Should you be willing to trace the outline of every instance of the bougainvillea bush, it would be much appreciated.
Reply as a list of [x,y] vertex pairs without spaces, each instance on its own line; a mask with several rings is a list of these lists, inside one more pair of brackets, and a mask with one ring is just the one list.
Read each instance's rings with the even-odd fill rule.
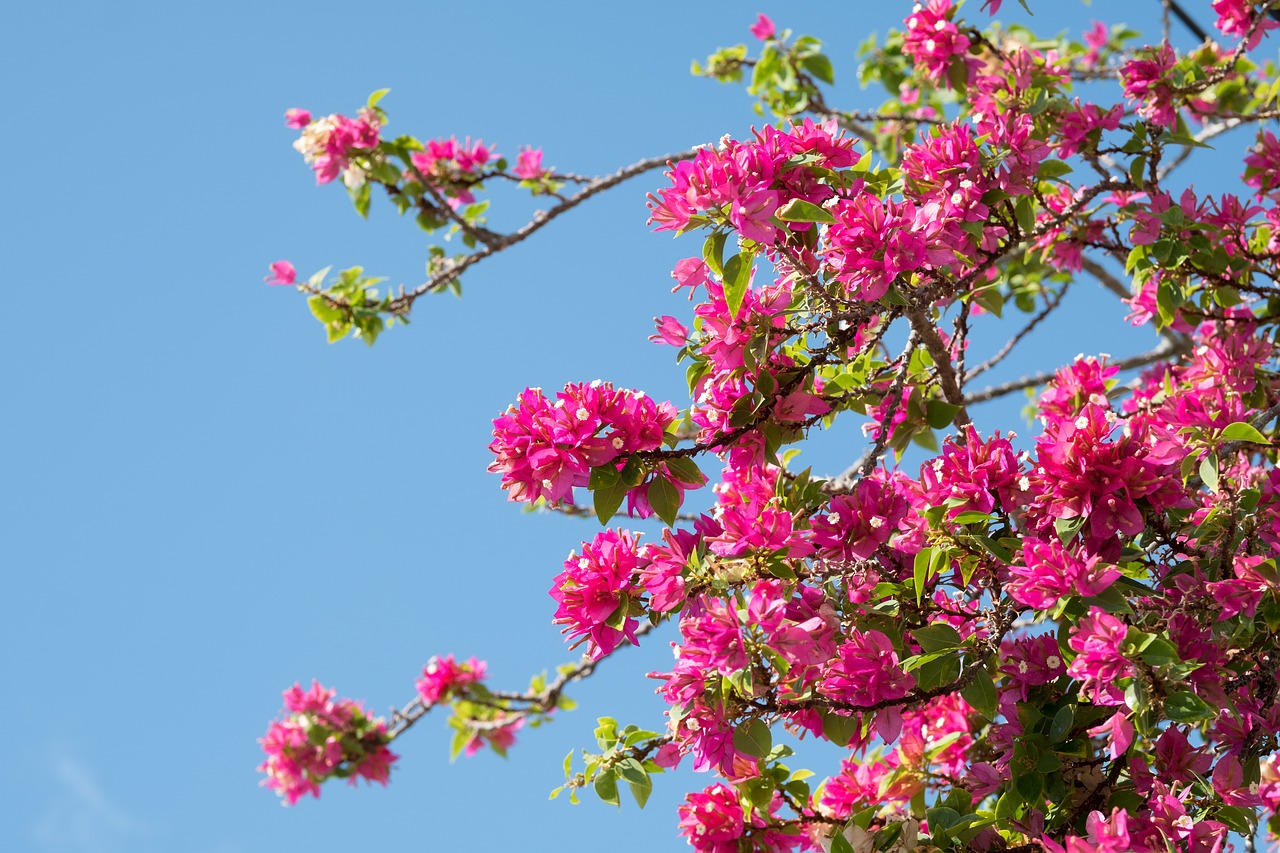
[[[672,822],[697,851],[879,850],[1214,851],[1273,827],[1279,802],[1280,478],[1275,469],[1280,258],[1280,84],[1269,61],[1280,2],[1163,3],[1164,31],[1142,36],[1110,21],[1055,38],[998,22],[1001,3],[928,0],[858,58],[860,80],[888,93],[877,111],[846,111],[827,103],[837,58],[761,14],[749,28],[751,43],[717,51],[693,72],[746,86],[762,114],[755,129],[730,128],[720,143],[648,159],[597,178],[552,168],[535,147],[504,154],[480,140],[391,136],[379,91],[353,116],[287,112],[298,150],[321,184],[343,183],[361,214],[382,197],[435,238],[424,284],[385,291],[359,268],[301,278],[289,261],[273,263],[268,281],[299,288],[331,341],[354,335],[371,345],[429,293],[456,289],[470,267],[529,238],[568,210],[628,179],[646,175],[651,227],[689,245],[672,274],[677,297],[653,334],[687,373],[689,400],[665,401],[602,380],[524,391],[493,422],[491,473],[512,502],[580,516],[591,528],[550,578],[547,614],[583,658],[517,692],[489,685],[483,660],[433,656],[416,682],[418,699],[383,720],[318,684],[286,690],[285,709],[263,740],[265,784],[293,804],[333,777],[388,783],[398,759],[389,745],[429,711],[450,712],[454,753],[511,749],[520,729],[573,706],[564,690],[585,676],[608,677],[606,659],[654,631],[675,638],[675,659],[649,683],[669,706],[664,719],[600,720],[596,743],[567,759],[564,792],[645,803],[658,775],[682,765],[704,774]],[[1159,333],[1158,347],[1126,360],[1090,353],[1047,373],[993,386],[978,381],[1034,335],[1074,283],[1088,278],[1112,292],[1110,308]],[[842,472],[798,469],[793,452],[819,433],[837,431],[863,441]],[[1033,426],[975,422],[982,403],[1030,391]],[[1190,185],[1184,174],[1205,158],[1229,159],[1238,178],[1222,188]],[[520,229],[490,230],[489,203],[540,206]],[[790,743],[828,743],[829,766],[801,766]],[[1177,50],[1170,29],[1182,25],[1203,41]]]

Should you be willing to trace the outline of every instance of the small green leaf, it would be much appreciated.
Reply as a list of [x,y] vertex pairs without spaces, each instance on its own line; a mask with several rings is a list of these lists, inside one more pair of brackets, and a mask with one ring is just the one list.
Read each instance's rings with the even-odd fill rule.
[[752,719],[736,727],[733,736],[733,744],[735,749],[744,754],[759,758],[767,756],[772,748],[772,738],[769,726],[759,719]]
[[998,694],[993,679],[984,665],[979,670],[970,682],[961,692],[966,702],[981,713],[988,719],[994,719],[998,711]]
[[665,461],[666,468],[675,480],[688,486],[701,486],[707,482],[707,478],[700,470],[697,464],[691,457],[675,457]]
[[803,67],[817,79],[830,85],[834,85],[834,70],[831,60],[821,53],[808,56],[802,62]]
[[656,474],[647,487],[648,502],[658,516],[662,520],[669,526],[674,528],[681,501],[680,491],[666,477]]
[[962,407],[937,399],[926,402],[926,422],[934,429],[942,429],[951,424],[956,415]]
[[380,101],[384,97],[391,91],[390,88],[383,88],[373,92],[367,99],[367,107],[371,109],[375,107]]
[[1199,472],[1201,479],[1209,490],[1216,493],[1219,485],[1219,474],[1218,459],[1216,454],[1211,454],[1200,463]]
[[824,208],[802,199],[797,198],[790,201],[776,212],[777,218],[785,222],[816,223],[832,224],[836,221],[833,215]]
[[371,201],[370,184],[366,181],[356,190],[352,191],[352,196],[355,207],[360,216],[367,219],[369,212]]
[[643,809],[653,789],[653,781],[646,775],[643,782],[628,782],[632,794],[639,808]]
[[927,581],[929,564],[932,556],[932,548],[925,548],[916,554],[913,565],[913,579],[916,596],[916,606],[920,606],[922,599],[924,587]]
[[1199,722],[1214,716],[1213,708],[1193,693],[1184,690],[1176,692],[1165,699],[1165,713],[1172,722],[1189,723]]
[[962,816],[954,809],[947,807],[938,807],[926,809],[926,816],[930,832],[944,831],[960,822]]
[[593,507],[596,515],[601,524],[607,524],[617,512],[630,489],[624,483],[619,482],[612,486],[599,489],[593,492]]
[[723,277],[724,294],[727,304],[730,317],[736,317],[740,309],[751,278],[754,262],[754,255],[750,253],[739,253],[728,259],[724,264]]
[[1035,226],[1035,211],[1028,196],[1022,196],[1015,205],[1015,214],[1018,225],[1024,237],[1033,231]]
[[1054,716],[1050,726],[1049,737],[1053,743],[1059,743],[1065,740],[1071,732],[1074,725],[1074,705],[1068,704],[1060,708]]
[[709,235],[704,242],[703,251],[703,260],[715,275],[723,275],[723,256],[727,233],[718,231]]
[[601,801],[620,807],[620,801],[618,796],[615,771],[611,768],[602,771],[595,779],[593,784],[595,792]]
[[834,712],[828,712],[823,715],[823,736],[838,746],[846,746],[855,734],[860,730],[861,724],[857,717],[843,716]]
[[954,628],[944,623],[936,623],[920,628],[914,629],[910,632],[918,644],[927,652],[938,652],[958,648],[963,645],[963,640]]
[[1033,771],[1020,776],[1014,781],[1014,786],[1022,801],[1039,808],[1044,782],[1043,775]]
[[1250,443],[1266,445],[1270,443],[1264,434],[1247,422],[1235,422],[1225,427],[1221,434],[1221,440],[1226,441],[1242,441]]

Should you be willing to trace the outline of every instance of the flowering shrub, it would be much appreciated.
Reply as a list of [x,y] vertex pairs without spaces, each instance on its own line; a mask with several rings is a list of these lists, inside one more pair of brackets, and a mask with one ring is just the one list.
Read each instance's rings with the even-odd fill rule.
[[[432,658],[417,685],[419,697],[384,726],[321,688],[286,693],[288,716],[265,737],[267,783],[292,803],[331,776],[387,780],[390,741],[438,705],[453,708],[454,753],[508,749],[518,728],[572,707],[564,688],[655,628],[676,635],[671,670],[649,674],[669,709],[659,732],[602,718],[595,751],[566,766],[570,799],[585,787],[616,804],[622,780],[642,807],[657,775],[684,763],[717,777],[679,808],[679,831],[697,851],[875,850],[1216,851],[1267,821],[1279,832],[1280,489],[1274,433],[1280,398],[1275,340],[1280,292],[1280,144],[1261,123],[1277,118],[1279,87],[1249,59],[1275,25],[1276,3],[1212,2],[1223,41],[1179,52],[1169,36],[1141,45],[1127,30],[1094,24],[1080,42],[998,27],[958,1],[930,0],[909,11],[901,31],[866,49],[860,77],[887,86],[889,103],[870,114],[827,106],[834,65],[813,37],[795,37],[762,14],[749,29],[759,46],[722,49],[694,70],[722,80],[743,80],[778,123],[591,180],[543,167],[541,150],[521,148],[515,168],[479,141],[387,139],[377,94],[355,120],[291,110],[286,119],[321,184],[341,175],[362,214],[375,184],[426,230],[462,234],[462,255],[435,246],[427,283],[381,297],[359,268],[298,283],[333,341],[353,330],[370,343],[426,293],[456,286],[462,271],[528,237],[564,211],[632,176],[668,166],[647,202],[653,228],[703,238],[671,275],[696,303],[687,318],[660,317],[654,338],[688,364],[687,408],[599,382],[569,384],[553,398],[532,387],[494,421],[491,467],[511,501],[598,519],[606,527],[569,556],[552,583],[553,621],[585,657],[520,693],[488,690],[483,662]],[[1131,359],[1083,356],[1053,372],[975,391],[974,384],[1056,309],[1080,272],[1102,282],[1161,344]],[[1241,153],[1241,195],[1175,185],[1178,169],[1208,141],[1243,127],[1257,140]],[[822,477],[792,467],[789,446],[850,422],[868,447],[845,471]],[[554,203],[510,234],[487,230],[485,185],[505,181]],[[1037,433],[1025,440],[980,426],[970,412],[986,401],[1032,387]],[[832,744],[840,755],[817,786],[780,734]],[[983,336],[1020,312],[1029,316],[1001,347],[988,347]],[[650,538],[610,524],[656,517],[665,525]],[[293,264],[278,261],[268,281],[295,283]],[[969,350],[996,353],[975,365]]]

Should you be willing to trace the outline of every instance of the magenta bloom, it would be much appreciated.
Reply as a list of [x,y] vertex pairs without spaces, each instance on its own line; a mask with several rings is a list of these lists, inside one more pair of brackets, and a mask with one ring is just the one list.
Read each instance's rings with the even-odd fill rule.
[[1258,16],[1254,3],[1247,0],[1213,0],[1211,7],[1218,15],[1215,25],[1224,35],[1242,38],[1253,31],[1246,45],[1247,49],[1252,50],[1259,44],[1265,33],[1280,26],[1280,23],[1265,15],[1254,29]]
[[311,121],[311,115],[309,111],[296,108],[291,108],[285,112],[286,122],[286,126],[292,129],[301,129],[306,127]]
[[734,789],[720,782],[702,791],[687,795],[686,804],[679,807],[681,833],[686,836],[691,846],[701,853],[735,853],[739,850],[738,841],[745,829],[744,812]]
[[1156,124],[1171,128],[1175,124],[1177,111],[1173,101],[1174,91],[1169,75],[1175,63],[1175,55],[1169,44],[1156,48],[1146,48],[1121,68],[1125,96],[1139,104],[1137,111],[1140,116]]
[[571,552],[564,565],[565,569],[556,579],[550,594],[559,604],[552,622],[566,626],[562,632],[579,639],[570,647],[574,647],[584,640],[589,640],[588,654],[596,660],[610,653],[624,640],[636,645],[635,629],[639,625],[635,617],[625,616],[620,629],[605,624],[617,610],[627,602],[633,589],[632,578],[639,568],[638,546],[635,537],[627,531],[604,530],[589,543],[583,543],[581,557]]
[[516,167],[512,171],[513,175],[524,180],[538,180],[547,174],[547,170],[543,168],[541,164],[543,153],[540,149],[522,148],[518,155]]
[[915,679],[899,667],[897,653],[888,637],[879,631],[862,632],[854,628],[850,632],[849,640],[838,649],[837,658],[829,667],[827,676],[820,685],[820,692],[832,698],[858,706],[872,706],[882,701],[903,698],[915,685]]
[[774,37],[776,32],[774,24],[770,18],[762,13],[760,13],[757,20],[749,29],[752,35],[758,39],[764,41]]
[[383,719],[371,717],[359,703],[344,699],[334,700],[335,692],[314,681],[311,690],[305,691],[297,684],[283,693],[287,716],[272,722],[266,735],[260,741],[268,757],[258,769],[268,777],[260,784],[277,791],[290,806],[307,794],[319,798],[321,782],[333,777],[348,778],[353,786],[360,777],[385,785],[389,777],[390,765],[399,758],[388,749],[389,739]]
[[416,682],[416,687],[421,698],[428,705],[435,704],[448,697],[451,692],[467,684],[483,680],[486,674],[486,663],[473,657],[464,663],[456,663],[454,657],[451,653],[443,658],[435,656],[430,659],[424,668],[422,677]]
[[1073,631],[1067,643],[1078,653],[1068,669],[1068,674],[1082,681],[1081,693],[1096,705],[1112,705],[1123,701],[1124,691],[1117,685],[1118,679],[1133,676],[1133,665],[1120,651],[1127,632],[1127,626],[1101,608],[1093,605]]
[[924,4],[917,3],[913,12],[905,21],[906,30],[904,35],[903,52],[914,59],[918,67],[935,82],[945,80],[953,57],[963,57],[970,45],[970,39],[963,34],[951,19],[954,15],[951,0],[929,0]]
[[293,285],[296,281],[296,270],[293,264],[286,260],[280,260],[275,262],[270,265],[271,274],[263,278],[269,285]]

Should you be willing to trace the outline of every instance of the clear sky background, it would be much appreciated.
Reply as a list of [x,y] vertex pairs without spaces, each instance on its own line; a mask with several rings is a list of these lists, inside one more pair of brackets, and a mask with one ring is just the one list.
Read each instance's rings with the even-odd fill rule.
[[[369,222],[358,219],[339,186],[316,188],[281,120],[286,107],[352,114],[372,90],[389,86],[390,133],[479,136],[513,158],[521,144],[543,147],[546,164],[590,175],[759,125],[743,90],[688,76],[689,60],[742,40],[760,10],[783,26],[825,38],[837,69],[836,104],[873,107],[882,96],[857,89],[855,47],[908,13],[909,2],[490,3],[170,2],[68,0],[7,5],[0,13],[6,202],[0,210],[5,312],[0,525],[4,618],[0,620],[0,719],[7,741],[0,779],[0,851],[47,853],[258,853],[277,850],[646,849],[678,846],[675,807],[686,789],[710,782],[687,771],[659,779],[647,810],[547,801],[569,748],[588,745],[599,713],[659,729],[661,706],[642,674],[667,665],[669,632],[619,656],[571,694],[583,707],[538,731],[523,731],[507,762],[487,753],[449,765],[444,719],[429,718],[395,745],[402,757],[386,790],[335,784],[289,810],[259,786],[260,738],[286,686],[314,678],[383,712],[412,698],[414,679],[432,653],[487,658],[495,687],[521,688],[533,672],[573,659],[550,620],[555,605],[545,594],[566,553],[597,530],[595,523],[521,513],[486,471],[491,422],[524,386],[603,378],[685,404],[684,369],[647,340],[655,314],[688,315],[688,304],[668,292],[672,265],[701,244],[648,232],[643,196],[663,181],[655,172],[591,202],[464,277],[465,298],[421,299],[408,329],[394,328],[371,350],[355,341],[329,346],[296,291],[262,285],[268,262],[288,257],[302,273],[357,264],[411,286],[422,280],[426,235],[376,199]],[[1078,352],[1137,353],[1154,343],[1084,282],[1053,329],[993,380],[1059,364]],[[814,467],[832,474],[860,453],[861,435],[851,421],[825,440]],[[1084,31],[1091,12],[1072,1],[1034,2],[1039,27]],[[1135,19],[1154,34],[1154,0],[1125,0],[1092,11]],[[495,226],[520,225],[532,208],[524,198],[498,196]],[[1017,426],[1019,402],[978,415],[985,428]],[[1234,136],[1221,149],[1236,161],[1246,141]]]

